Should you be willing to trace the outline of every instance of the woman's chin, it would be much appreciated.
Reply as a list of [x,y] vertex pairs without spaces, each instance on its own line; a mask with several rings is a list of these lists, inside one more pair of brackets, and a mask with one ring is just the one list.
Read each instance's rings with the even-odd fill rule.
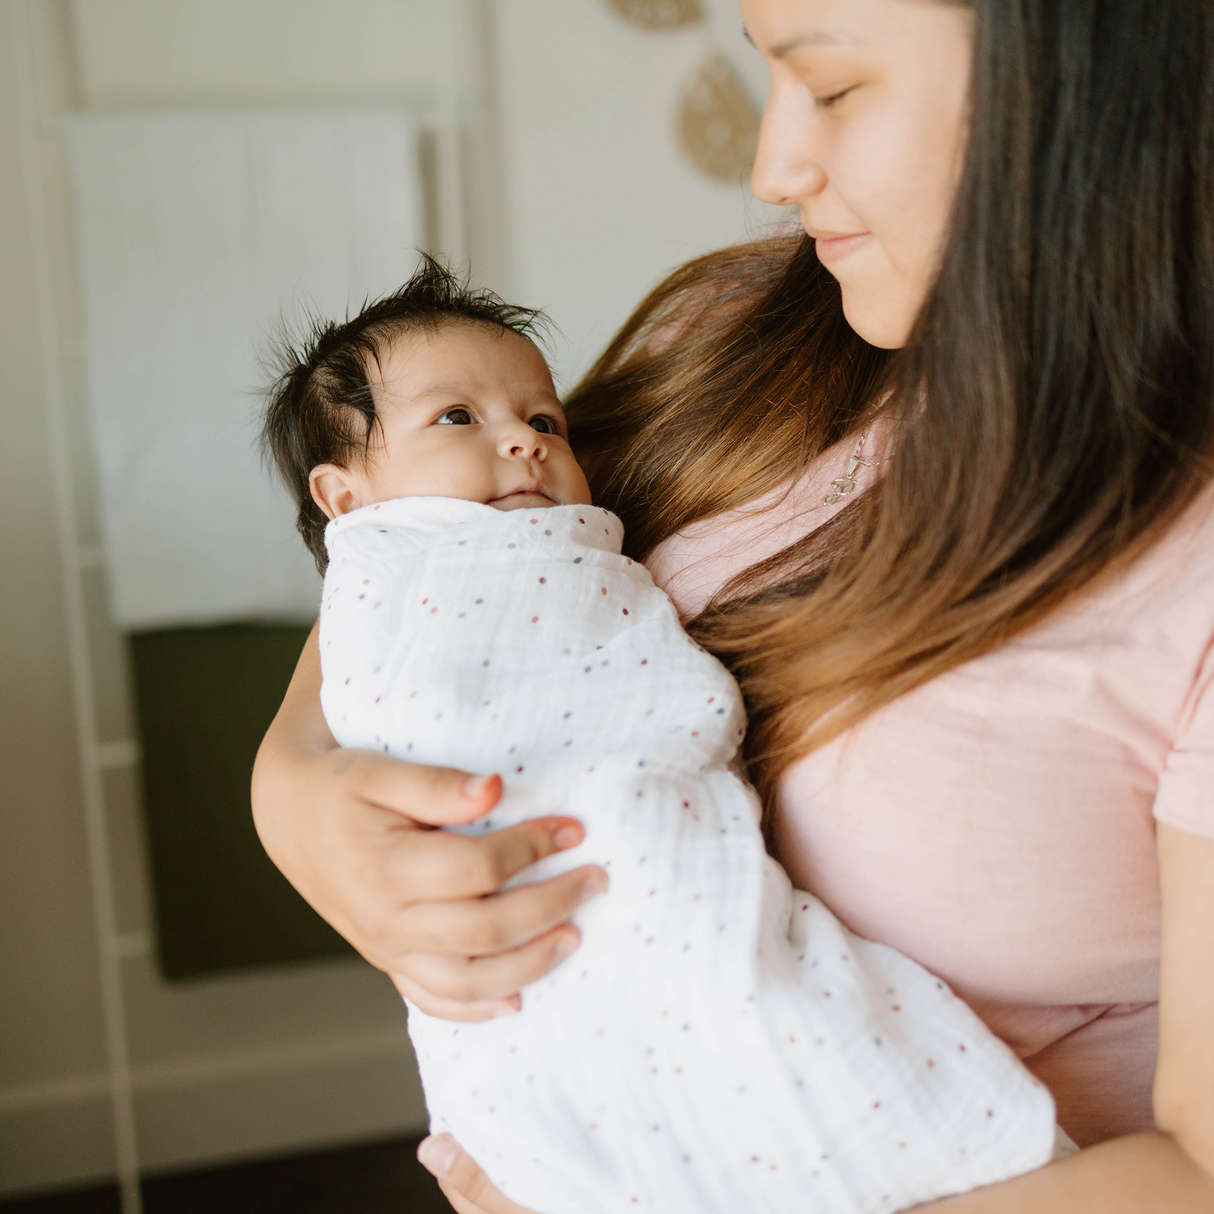
[[890,350],[906,347],[919,307],[901,306],[895,292],[855,291],[842,284],[842,303],[844,315],[848,323],[860,337],[874,347]]

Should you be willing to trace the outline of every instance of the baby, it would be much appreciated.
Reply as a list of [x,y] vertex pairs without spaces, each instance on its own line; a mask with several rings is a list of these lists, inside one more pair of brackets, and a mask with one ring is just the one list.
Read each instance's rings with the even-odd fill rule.
[[621,556],[622,528],[616,516],[593,506],[546,363],[529,336],[535,314],[466,288],[429,260],[406,286],[343,325],[320,328],[276,385],[267,416],[267,441],[299,505],[299,526],[325,575],[320,622],[324,715],[340,745],[373,748],[415,762],[505,774],[506,794],[477,832],[552,813],[575,813],[586,825],[585,843],[529,869],[531,881],[592,861],[609,869],[611,890],[578,913],[584,942],[575,957],[526,990],[521,1014],[474,1025],[432,1019],[410,1005],[409,1023],[435,1132],[451,1131],[513,1200],[548,1214],[621,1211],[854,1213],[899,1210],[1035,1168],[1052,1158],[1055,1136],[1051,1096],[944,984],[896,952],[853,936],[811,895],[796,892],[762,845],[757,797],[737,773],[744,712],[731,675],[682,631],[674,607],[639,564]]

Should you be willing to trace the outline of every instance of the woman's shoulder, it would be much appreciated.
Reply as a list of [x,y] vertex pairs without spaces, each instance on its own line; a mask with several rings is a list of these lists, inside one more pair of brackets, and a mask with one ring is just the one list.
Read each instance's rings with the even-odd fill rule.
[[1095,583],[1090,594],[1080,594],[1064,616],[1119,619],[1124,626],[1145,628],[1178,627],[1204,650],[1214,635],[1214,483],[1205,487],[1184,513],[1127,567]]

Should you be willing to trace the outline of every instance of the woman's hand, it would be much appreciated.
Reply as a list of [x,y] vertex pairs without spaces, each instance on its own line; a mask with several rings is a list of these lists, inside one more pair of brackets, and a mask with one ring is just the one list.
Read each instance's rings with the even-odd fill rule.
[[404,763],[372,751],[338,749],[319,709],[320,668],[315,629],[306,646],[283,704],[260,749],[253,775],[254,819],[265,850],[306,900],[374,965],[390,974],[399,990],[429,1014],[454,1020],[482,1020],[519,1010],[519,989],[543,975],[577,948],[580,936],[568,920],[581,903],[606,889],[606,874],[588,865],[539,884],[499,893],[503,882],[536,860],[582,842],[582,827],[572,818],[546,816],[476,838],[437,831],[434,827],[472,822],[493,808],[501,794],[501,779]]
[[436,1178],[440,1188],[458,1214],[536,1214],[509,1199],[496,1188],[480,1168],[449,1134],[427,1137],[419,1146],[418,1159]]

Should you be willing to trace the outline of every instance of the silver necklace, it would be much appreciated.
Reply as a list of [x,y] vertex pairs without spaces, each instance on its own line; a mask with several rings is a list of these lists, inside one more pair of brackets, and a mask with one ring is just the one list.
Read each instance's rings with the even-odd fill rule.
[[870,461],[863,459],[863,450],[869,435],[868,430],[861,435],[854,451],[849,458],[847,468],[843,477],[833,480],[830,485],[832,492],[823,499],[823,505],[832,505],[853,492],[857,485],[856,473],[859,468],[875,468],[888,461],[878,460]]

